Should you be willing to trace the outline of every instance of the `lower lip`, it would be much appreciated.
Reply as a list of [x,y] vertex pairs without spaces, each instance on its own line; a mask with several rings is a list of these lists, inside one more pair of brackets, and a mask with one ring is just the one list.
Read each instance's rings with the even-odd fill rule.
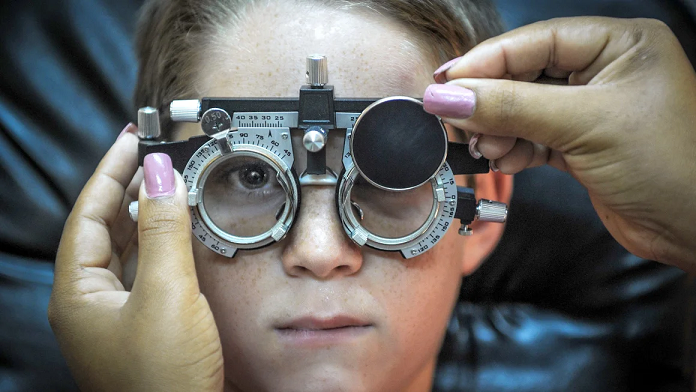
[[347,343],[366,335],[372,330],[372,326],[355,326],[327,329],[314,330],[304,329],[276,329],[281,341],[287,344],[295,346],[309,347],[326,346]]

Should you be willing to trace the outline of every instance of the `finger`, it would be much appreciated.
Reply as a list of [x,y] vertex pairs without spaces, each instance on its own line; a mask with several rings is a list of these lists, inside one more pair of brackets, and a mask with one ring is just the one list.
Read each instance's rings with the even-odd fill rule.
[[55,272],[55,284],[70,281],[75,271],[88,267],[107,268],[112,255],[110,228],[116,218],[124,196],[125,188],[137,170],[137,149],[138,139],[134,134],[138,129],[130,123],[124,130],[102,160],[80,194],[66,223],[57,254]]
[[112,240],[112,257],[107,269],[113,273],[119,281],[123,282],[123,262],[122,257],[126,248],[133,239],[136,238],[137,224],[132,219],[130,215],[130,205],[137,197],[139,186],[143,179],[142,168],[139,168],[135,175],[126,189],[120,211],[110,231]]
[[119,257],[127,246],[137,228],[137,224],[130,218],[129,207],[131,202],[137,200],[140,186],[143,180],[142,168],[139,168],[135,175],[126,188],[124,197],[120,209],[119,213],[112,227],[111,233],[115,252]]
[[526,82],[533,82],[537,80],[542,74],[543,71],[539,70],[540,71],[534,71],[526,73],[515,75],[510,75],[509,79],[512,80]]
[[544,70],[544,74],[549,77],[555,79],[563,79],[567,80],[570,76],[572,72],[571,71],[563,70],[554,67],[552,68],[548,68]]
[[549,156],[547,163],[550,166],[562,171],[567,171],[568,169],[567,164],[563,155],[563,154],[555,150],[551,150]]
[[604,68],[639,42],[641,38],[636,21],[597,17],[563,18],[540,22],[519,28],[485,41],[474,48],[451,66],[445,73],[446,79],[451,80],[462,78],[500,78],[506,74],[519,75],[551,69],[584,73],[579,80],[586,82]]
[[517,139],[515,146],[511,149],[509,153],[502,157],[495,160],[495,164],[499,170],[501,172],[505,174],[514,174],[528,167],[532,161],[534,153],[534,149],[531,142],[521,139]]
[[181,177],[172,167],[171,160],[167,154],[156,153],[147,155],[144,160],[143,169],[145,181],[140,189],[138,227],[138,260],[135,279],[132,293],[135,298],[165,300],[178,299],[180,295],[199,295],[199,289],[195,271],[191,240],[191,224],[187,199],[187,189]]
[[535,167],[542,166],[548,163],[552,150],[547,147],[537,143],[530,143],[532,146],[532,158],[530,162],[526,167]]
[[590,131],[596,127],[615,105],[612,95],[599,90],[600,86],[561,86],[503,80],[481,79],[459,79],[443,85],[436,84],[429,86],[424,95],[424,109],[428,112],[442,117],[444,121],[458,128],[486,135],[517,137],[541,144],[565,153],[579,146],[590,148],[597,146],[592,143],[605,142],[601,138],[610,136],[592,135]]
[[504,156],[510,152],[517,142],[517,138],[513,137],[504,137],[488,135],[480,135],[478,139],[476,146],[483,157],[494,160]]

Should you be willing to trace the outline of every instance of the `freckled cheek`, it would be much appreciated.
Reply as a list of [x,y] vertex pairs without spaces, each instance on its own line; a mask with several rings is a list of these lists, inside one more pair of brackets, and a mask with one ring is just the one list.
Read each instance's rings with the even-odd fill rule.
[[269,278],[271,265],[268,260],[278,257],[272,249],[257,251],[250,255],[237,254],[234,258],[228,258],[215,254],[200,243],[194,243],[194,255],[196,262],[196,268],[201,290],[208,300],[221,332],[226,331],[231,334],[235,329],[253,328],[258,319],[259,311],[263,307],[264,294],[272,292],[273,288]]
[[[434,249],[415,259],[403,260],[399,255],[399,260],[393,259],[389,260],[373,258],[370,254],[366,256],[365,268],[380,268],[380,272],[368,274],[376,280],[372,283],[373,293],[388,314],[389,322],[400,331],[411,334],[430,331],[432,323],[445,325],[450,315],[452,307],[457,296],[461,279],[461,243],[457,236],[446,236]],[[431,320],[427,324],[422,321]]]

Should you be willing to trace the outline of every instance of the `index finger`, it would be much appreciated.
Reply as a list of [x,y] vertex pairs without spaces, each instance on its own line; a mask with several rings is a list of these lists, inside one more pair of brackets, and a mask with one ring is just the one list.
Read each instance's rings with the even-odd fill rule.
[[629,20],[598,17],[555,18],[516,29],[483,42],[471,50],[445,72],[447,80],[463,78],[483,78],[498,79],[510,75],[519,75],[542,71],[547,69],[580,73],[573,84],[586,84],[599,72],[641,40],[641,30],[637,29],[635,20]]
[[55,276],[56,283],[68,280],[75,269],[90,267],[107,268],[112,255],[110,229],[119,212],[126,188],[137,170],[138,138],[133,134],[136,126],[129,124],[122,136],[113,145],[102,160],[80,194],[66,222],[56,259]]

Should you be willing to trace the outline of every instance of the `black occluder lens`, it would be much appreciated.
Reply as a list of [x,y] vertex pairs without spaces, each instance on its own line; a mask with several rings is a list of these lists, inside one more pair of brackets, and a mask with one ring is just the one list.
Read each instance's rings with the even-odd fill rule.
[[422,104],[410,99],[392,99],[377,104],[362,115],[353,132],[353,156],[356,164],[362,173],[373,182],[381,186],[392,189],[408,189],[423,184],[437,173],[446,155],[447,141],[446,134],[439,119],[423,110]]

